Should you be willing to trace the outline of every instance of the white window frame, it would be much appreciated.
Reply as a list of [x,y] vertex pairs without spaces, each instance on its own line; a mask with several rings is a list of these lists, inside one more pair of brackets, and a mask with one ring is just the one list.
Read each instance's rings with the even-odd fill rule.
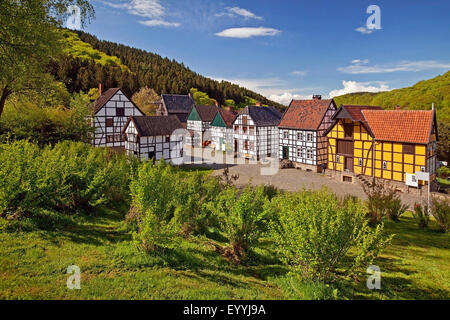
[[297,132],[297,140],[302,141],[303,141],[303,132]]
[[363,164],[363,160],[360,156],[360,158],[358,158],[358,166],[362,166]]
[[289,132],[288,131],[284,131],[283,134],[283,139],[288,139],[289,137]]
[[312,149],[308,148],[306,151],[306,158],[311,160],[312,158],[313,160],[313,153]]
[[312,133],[307,133],[307,142],[313,142],[314,138]]
[[382,163],[382,168],[383,170],[387,170],[387,161],[384,160]]

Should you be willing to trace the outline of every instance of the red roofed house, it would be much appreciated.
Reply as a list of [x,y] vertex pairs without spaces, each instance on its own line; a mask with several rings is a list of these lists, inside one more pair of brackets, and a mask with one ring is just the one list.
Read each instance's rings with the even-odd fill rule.
[[102,93],[100,85],[100,97],[95,102],[93,106],[93,120],[94,132],[92,142],[94,146],[100,146],[118,148],[124,148],[125,142],[122,132],[122,130],[129,116],[144,116],[143,112],[122,92],[120,88],[112,88]]
[[322,165],[327,165],[327,137],[323,135],[325,131],[332,123],[332,117],[336,110],[336,106],[333,99],[321,99],[321,96],[315,95],[312,100],[292,100],[279,125],[280,143],[280,159],[286,159],[292,161],[296,167],[317,172],[322,172]]
[[[328,168],[342,173],[342,179],[346,181],[353,181],[354,176],[367,176],[394,181],[404,184],[408,174],[413,174],[417,171],[430,173],[431,180],[435,180],[436,166],[436,144],[438,137],[435,110],[383,110],[379,107],[367,106],[347,106],[343,105],[333,116],[333,125],[327,130],[328,142]],[[418,184],[425,184],[422,180]]]

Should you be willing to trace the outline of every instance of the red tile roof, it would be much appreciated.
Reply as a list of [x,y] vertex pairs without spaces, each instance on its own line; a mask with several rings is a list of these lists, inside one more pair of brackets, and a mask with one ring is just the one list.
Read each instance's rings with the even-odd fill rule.
[[430,140],[430,134],[433,123],[435,119],[433,110],[362,110],[362,113],[365,119],[372,131],[376,140],[411,143],[428,144]]
[[289,107],[284,114],[282,119],[278,127],[287,128],[300,129],[317,130],[329,106],[333,99],[326,99],[322,100],[316,99],[310,100],[292,100]]
[[219,111],[227,127],[231,127],[238,114],[238,112],[233,110],[228,110],[220,109]]
[[362,110],[381,110],[383,109],[379,106],[371,106],[353,105],[342,105],[341,108],[343,108],[348,112],[351,117],[353,121],[364,121],[364,118],[362,114]]

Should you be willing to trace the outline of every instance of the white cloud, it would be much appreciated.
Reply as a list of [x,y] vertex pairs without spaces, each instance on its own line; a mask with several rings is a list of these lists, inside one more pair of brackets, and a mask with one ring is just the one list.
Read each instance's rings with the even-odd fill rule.
[[236,38],[242,38],[240,39],[248,38],[256,36],[274,36],[278,35],[281,31],[276,29],[271,28],[259,27],[242,27],[238,28],[232,28],[226,29],[218,33],[216,33],[216,35],[221,37]]
[[329,97],[333,97],[350,93],[359,92],[376,92],[392,90],[385,82],[381,81],[367,82],[362,82],[350,81],[342,80],[343,88],[341,89],[337,89],[333,90],[329,93]]
[[368,29],[364,27],[359,27],[354,30],[362,34],[370,34],[374,32],[374,29]]
[[238,16],[243,17],[246,19],[253,19],[262,20],[263,18],[259,16],[256,15],[250,11],[246,9],[238,7],[227,7],[225,8],[226,12],[219,13],[214,16],[220,17],[225,16],[233,18]]
[[344,73],[351,74],[359,74],[382,73],[389,73],[402,71],[405,72],[414,72],[432,69],[450,69],[450,63],[443,63],[436,61],[432,60],[414,61],[403,61],[395,63],[387,64],[375,65],[371,66],[367,65],[368,60],[357,60],[353,60],[351,65],[344,67],[339,67],[337,70]]
[[271,95],[268,98],[271,100],[287,106],[293,100],[298,100],[311,99],[312,97],[312,95],[307,95],[293,94],[288,92],[284,92],[284,93],[276,95],[277,94]]
[[306,71],[296,70],[298,71],[293,71],[291,74],[299,76],[303,76],[306,75]]
[[177,27],[181,24],[177,22],[169,22],[164,19],[166,15],[166,10],[164,6],[160,3],[160,0],[130,0],[127,2],[119,2],[121,3],[107,1],[103,1],[103,3],[113,8],[120,9],[125,9],[129,14],[141,17],[148,18],[145,20],[137,21],[141,24],[151,27],[159,26],[166,27]]

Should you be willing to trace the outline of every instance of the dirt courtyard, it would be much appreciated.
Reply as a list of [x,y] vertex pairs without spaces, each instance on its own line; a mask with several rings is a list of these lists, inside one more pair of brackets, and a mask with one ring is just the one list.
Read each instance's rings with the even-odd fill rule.
[[[230,174],[239,174],[239,178],[236,182],[237,187],[247,184],[250,180],[253,185],[268,184],[274,185],[280,189],[288,191],[294,191],[306,189],[318,190],[325,186],[335,193],[341,196],[350,194],[358,197],[362,199],[366,199],[362,186],[358,181],[354,183],[344,182],[340,182],[323,174],[319,173],[310,172],[298,169],[279,169],[274,175],[262,175],[261,170],[269,166],[260,163],[250,164],[247,160],[246,163],[223,165],[225,164],[210,163],[184,165],[193,168],[198,167],[209,168],[213,170],[213,175],[221,175],[225,166],[229,166]],[[426,191],[422,197],[414,194],[401,193],[401,197],[403,202],[412,208],[415,203],[426,201]],[[211,159],[214,157],[206,156],[205,159]],[[207,150],[210,153],[214,156],[214,152]],[[200,160],[196,156],[195,159]]]

